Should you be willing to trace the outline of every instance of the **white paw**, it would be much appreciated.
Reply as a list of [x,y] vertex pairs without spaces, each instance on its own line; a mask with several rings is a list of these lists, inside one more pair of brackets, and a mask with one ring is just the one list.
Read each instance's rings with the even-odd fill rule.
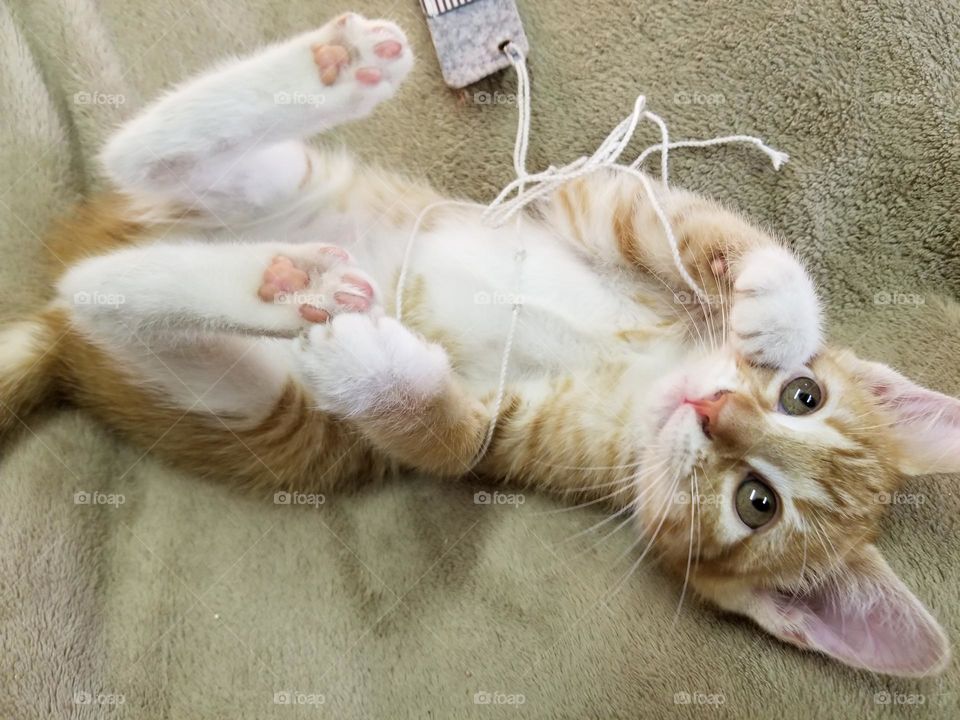
[[319,78],[324,88],[321,111],[333,114],[341,113],[355,117],[366,115],[378,104],[392,96],[412,68],[413,56],[405,35],[397,25],[385,20],[369,20],[355,13],[348,13],[330,22],[311,38],[310,48]]
[[808,361],[821,345],[820,310],[814,286],[803,268],[790,252],[779,247],[766,247],[750,251],[741,262],[734,285],[734,298],[731,319],[732,341],[736,350],[747,359],[758,364],[778,368],[793,368]]
[[450,371],[448,357],[440,346],[426,342],[394,319],[386,317],[375,318],[365,314],[345,314],[335,317],[330,323],[313,326],[306,336],[295,341],[295,351],[303,375],[314,394],[319,409],[341,416],[357,416],[404,407],[414,407],[437,396],[442,390]]
[[332,317],[343,312],[367,312],[376,307],[378,293],[372,278],[355,266],[348,252],[339,247],[323,244],[295,245],[274,257],[264,271],[258,294],[261,300],[279,305],[289,305],[307,323],[325,323]]

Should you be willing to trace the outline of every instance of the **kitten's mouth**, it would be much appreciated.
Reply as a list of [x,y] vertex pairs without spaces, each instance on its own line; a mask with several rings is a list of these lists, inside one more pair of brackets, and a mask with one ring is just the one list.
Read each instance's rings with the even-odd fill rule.
[[684,398],[682,404],[692,408],[696,414],[699,425],[705,437],[709,440],[713,439],[710,429],[710,421],[709,410],[704,411],[705,403],[701,401]]

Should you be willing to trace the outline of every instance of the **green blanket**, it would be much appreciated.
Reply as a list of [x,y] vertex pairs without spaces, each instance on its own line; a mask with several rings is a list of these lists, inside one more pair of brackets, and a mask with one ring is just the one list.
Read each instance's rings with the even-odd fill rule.
[[[485,718],[833,717],[899,714],[909,702],[918,717],[957,717],[957,663],[940,679],[897,681],[861,673],[780,644],[745,621],[724,617],[687,599],[677,613],[680,585],[646,563],[629,578],[631,532],[578,534],[604,518],[597,506],[567,510],[550,499],[527,496],[522,506],[476,504],[477,484],[402,478],[309,508],[286,506],[179,474],[117,438],[79,412],[61,407],[35,416],[0,453],[0,718]],[[520,1],[531,49],[534,102],[531,166],[541,168],[592,151],[642,91],[679,139],[737,132],[761,135],[793,158],[778,174],[763,156],[741,147],[675,152],[673,182],[723,198],[774,230],[805,256],[828,301],[833,337],[944,392],[960,396],[960,143],[960,6],[955,2],[819,2],[815,8],[794,0]],[[225,56],[314,27],[346,9],[400,21],[418,50],[418,67],[396,100],[338,136],[364,158],[427,177],[444,190],[488,200],[511,176],[515,82],[508,72],[458,94],[444,87],[417,0],[0,0],[0,321],[24,316],[51,295],[41,273],[43,232],[51,220],[83,194],[102,186],[93,157],[112,127],[169,84]],[[893,505],[881,546],[896,569],[960,642],[960,504],[954,476],[911,482],[915,503]]]

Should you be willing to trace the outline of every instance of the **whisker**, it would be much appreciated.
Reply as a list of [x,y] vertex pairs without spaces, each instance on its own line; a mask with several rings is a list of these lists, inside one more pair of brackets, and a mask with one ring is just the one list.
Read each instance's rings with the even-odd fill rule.
[[808,554],[807,553],[807,538],[806,534],[803,534],[803,555],[801,565],[801,570],[800,574],[801,578],[801,585],[796,588],[795,589],[790,600],[790,604],[786,607],[791,608],[796,603],[800,595],[803,590],[802,583],[803,574],[806,568]]
[[[607,540],[631,521],[639,517],[639,513],[649,500],[641,505],[638,501],[634,503],[634,509],[628,513],[627,517],[612,530],[603,535],[602,537],[583,550],[575,554],[573,558],[578,558],[595,548]],[[655,481],[637,495],[636,501],[639,500],[654,488],[659,479]],[[617,517],[619,514],[612,515],[588,530],[597,528]],[[582,531],[571,538],[575,537],[584,533],[586,531]],[[663,472],[660,477],[661,478],[667,473]]]
[[[666,494],[666,499],[662,507],[657,514],[661,518],[652,536],[648,545],[643,554],[645,555],[654,541],[667,517],[669,510],[669,506],[672,502],[680,482],[679,472],[671,486],[670,491]],[[630,553],[634,551],[639,544],[645,539],[642,534],[635,543],[634,543],[614,561],[618,563]]]
[[582,466],[557,464],[538,459],[534,459],[534,463],[540,465],[556,469],[584,471],[606,470],[627,469],[638,467],[642,464],[643,460],[638,460],[634,462],[617,465],[590,465]]
[[690,536],[689,538],[688,557],[682,589],[676,611],[673,618],[672,625],[675,625],[678,619],[687,590],[691,567],[693,554],[694,522],[699,493],[697,480],[696,469],[694,468],[692,476],[692,486],[693,494],[691,498]]
[[565,487],[559,488],[555,491],[560,498],[563,499],[570,495],[586,493],[599,489],[608,487],[621,485],[631,481],[631,477],[621,477],[608,481],[584,486],[572,487]]
[[[574,554],[573,559],[579,558],[597,547],[615,534],[626,525],[637,518],[637,513],[633,511],[629,511],[624,519],[611,530],[603,535],[601,538],[592,543],[586,548]],[[620,513],[609,517],[602,523],[587,529],[592,530],[599,528],[603,524],[618,517]],[[564,542],[571,540],[578,536],[584,534],[581,532]]]
[[[709,303],[701,305],[711,345],[711,350],[717,350],[717,339],[714,330],[713,314],[710,307]],[[705,288],[710,286],[704,280],[702,269],[702,263],[697,262],[696,267],[700,286]],[[706,259],[704,247],[697,249],[701,259]]]
[[[607,597],[612,597],[639,567],[653,546],[656,539],[667,517],[670,502],[676,491],[679,486],[680,480],[678,476],[671,489],[666,501],[660,521],[657,526],[646,547],[639,557],[616,585],[607,595]],[[637,545],[635,544],[630,547],[630,551]],[[621,555],[618,561],[625,556]]]
[[696,332],[701,343],[703,342],[703,337],[701,332],[695,319],[686,306],[686,303],[679,302],[680,298],[673,288],[656,273],[643,263],[635,260],[637,265],[647,271],[647,274],[666,288],[669,292],[673,299],[675,304],[679,304],[683,309],[690,321],[690,325]]
[[702,509],[699,504],[699,485],[698,483],[697,500],[697,546],[696,557],[693,574],[696,575],[699,568],[701,555],[701,543],[702,539],[701,530]]
[[568,512],[587,507],[608,501],[622,493],[632,489],[632,483],[626,480],[620,481],[624,486],[610,493],[589,501],[566,507],[534,513],[533,517],[537,517]]
[[814,509],[811,518],[818,537],[823,547],[829,564],[834,566],[842,561],[841,554],[832,541],[831,541],[824,525],[822,517],[819,512]]
[[562,496],[581,492],[585,493],[598,488],[625,483],[636,484],[644,479],[644,476],[659,470],[669,463],[669,459],[665,459],[639,469],[638,471],[624,477],[617,478],[609,482],[599,483],[593,485],[580,487],[566,487],[559,490]]

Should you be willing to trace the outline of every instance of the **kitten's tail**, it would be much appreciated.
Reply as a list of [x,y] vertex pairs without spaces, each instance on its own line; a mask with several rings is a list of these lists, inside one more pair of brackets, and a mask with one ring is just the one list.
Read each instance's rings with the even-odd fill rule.
[[62,317],[55,311],[47,311],[32,318],[0,326],[0,440],[17,427],[25,427],[27,416],[51,397],[55,389],[58,372],[58,362],[56,349]]

